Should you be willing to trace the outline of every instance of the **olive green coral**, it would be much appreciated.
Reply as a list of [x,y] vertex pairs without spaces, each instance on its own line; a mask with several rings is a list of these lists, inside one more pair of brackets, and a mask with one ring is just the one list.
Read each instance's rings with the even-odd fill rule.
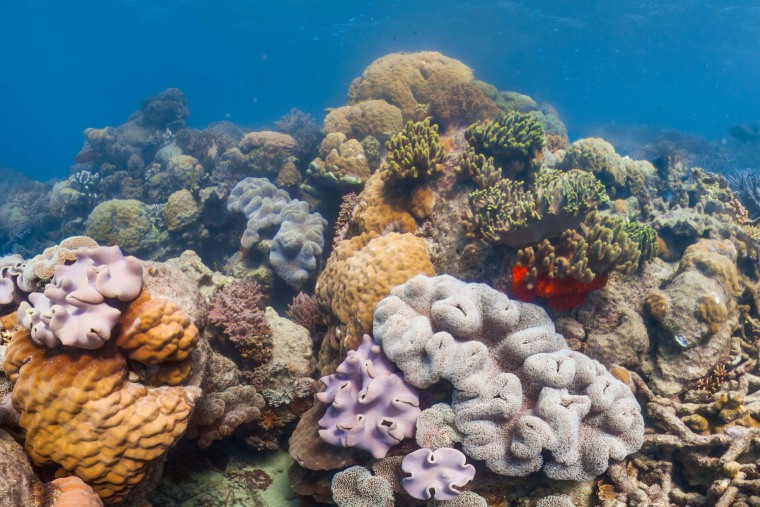
[[491,184],[499,174],[491,164],[485,163],[481,168],[481,172],[472,175],[476,182],[492,185],[471,193],[469,197],[475,230],[488,242],[505,244],[515,247],[537,242],[544,238],[578,226],[584,220],[586,213],[609,199],[603,187],[591,174],[576,170],[567,172],[544,168],[537,174],[535,185],[526,191],[522,182],[509,179],[501,179],[495,184]]
[[427,180],[440,170],[439,164],[443,162],[445,157],[444,150],[439,137],[437,124],[432,125],[427,119],[420,122],[409,121],[400,133],[391,137],[386,143],[387,161],[389,172],[389,177],[396,180]]
[[465,137],[468,142],[477,152],[493,158],[497,164],[515,174],[536,166],[546,142],[544,128],[534,115],[517,112],[513,112],[505,116],[491,121],[480,122],[470,125],[465,131]]
[[518,253],[519,263],[529,269],[525,279],[529,283],[533,282],[541,275],[546,275],[550,278],[572,278],[584,283],[591,283],[597,276],[613,271],[631,274],[636,271],[642,258],[652,254],[653,241],[649,232],[650,228],[638,224],[634,227],[624,219],[612,216],[602,215],[595,211],[590,213],[578,229],[568,229],[557,239],[544,239],[535,246],[521,249]]

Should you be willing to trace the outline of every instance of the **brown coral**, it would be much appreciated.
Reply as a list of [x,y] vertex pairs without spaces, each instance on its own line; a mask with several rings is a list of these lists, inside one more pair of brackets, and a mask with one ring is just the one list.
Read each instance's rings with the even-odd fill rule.
[[665,293],[658,291],[653,291],[646,296],[645,305],[650,314],[658,321],[663,321],[669,310],[669,301],[667,296]]
[[390,293],[391,289],[418,274],[431,275],[435,273],[424,241],[409,234],[390,233],[384,236],[369,233],[341,242],[334,250],[316,284],[315,293],[319,304],[329,316],[330,329],[322,345],[319,364],[325,374],[329,373],[333,362],[342,358],[348,350],[355,350],[364,334],[371,332],[372,320],[376,304]]
[[330,133],[341,132],[349,138],[361,140],[368,136],[372,136],[383,142],[393,134],[401,130],[404,125],[402,114],[399,108],[383,100],[368,100],[331,110],[327,115],[324,121],[324,131]]
[[706,295],[699,299],[697,310],[698,318],[705,323],[710,334],[715,334],[720,331],[721,326],[728,318],[728,310],[725,304],[722,303],[719,297]]
[[125,359],[110,342],[96,352],[73,349],[56,351],[34,344],[28,331],[24,329],[16,333],[10,345],[4,367],[14,386],[12,398],[15,407],[21,411],[20,423],[26,432],[26,450],[37,465],[58,464],[68,473],[75,474],[93,487],[105,502],[117,502],[143,479],[150,463],[165,453],[183,434],[193,407],[201,391],[193,387],[164,387],[153,389],[127,381],[127,365]]
[[468,125],[481,120],[492,119],[499,115],[501,111],[495,102],[488,97],[480,88],[470,82],[461,82],[444,89],[436,91],[431,97],[428,112],[436,122],[445,128]]
[[198,445],[202,448],[208,447],[212,442],[233,434],[236,428],[244,424],[258,420],[261,416],[261,411],[265,405],[264,399],[253,386],[245,385],[243,386],[232,386],[219,393],[211,393],[199,401],[194,420],[195,425],[191,432],[191,436],[199,436]]
[[387,174],[386,170],[380,169],[367,180],[365,187],[360,195],[358,204],[354,210],[354,218],[348,230],[360,233],[374,232],[380,234],[391,230],[402,233],[412,233],[416,231],[417,224],[414,218],[408,211],[406,202],[402,195],[387,190],[385,185]]

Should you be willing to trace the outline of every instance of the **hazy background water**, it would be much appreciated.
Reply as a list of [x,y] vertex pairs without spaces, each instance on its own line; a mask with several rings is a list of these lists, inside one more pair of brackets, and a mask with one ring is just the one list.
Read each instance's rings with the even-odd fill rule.
[[39,179],[63,177],[83,142],[82,129],[120,124],[147,97],[173,85],[184,90],[192,113],[188,125],[201,128],[211,121],[226,119],[251,127],[265,126],[295,106],[322,119],[324,107],[343,105],[348,84],[374,59],[392,51],[434,49],[461,60],[475,69],[476,77],[504,89],[519,91],[555,105],[574,138],[612,128],[620,131],[631,125],[651,130],[674,128],[719,140],[730,125],[760,120],[760,1],[588,1],[580,0],[520,1],[373,0],[187,1],[134,0],[130,1],[0,1],[0,166],[11,166]]

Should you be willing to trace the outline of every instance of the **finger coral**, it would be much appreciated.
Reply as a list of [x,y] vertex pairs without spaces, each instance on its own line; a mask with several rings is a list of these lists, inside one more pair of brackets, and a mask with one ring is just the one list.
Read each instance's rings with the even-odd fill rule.
[[143,479],[150,463],[165,453],[183,434],[200,391],[193,387],[170,387],[150,388],[127,381],[127,361],[117,350],[113,341],[94,351],[71,348],[53,350],[34,344],[28,330],[22,329],[14,337],[9,346],[4,368],[14,385],[12,401],[21,412],[20,425],[26,432],[26,450],[37,465],[58,464],[66,471],[83,479],[108,503],[118,501]]
[[403,487],[412,497],[423,500],[433,499],[441,501],[456,499],[460,494],[459,488],[463,487],[475,477],[475,466],[466,463],[466,458],[464,454],[454,448],[440,448],[434,451],[423,448],[408,454],[401,463],[403,471],[412,475],[401,480]]
[[465,138],[475,151],[488,157],[493,157],[496,164],[504,169],[509,176],[517,175],[531,169],[535,167],[540,158],[542,150],[546,144],[544,128],[534,115],[516,112],[512,112],[506,116],[498,119],[475,123],[469,126],[465,131]]
[[524,476],[542,469],[550,478],[558,480],[589,480],[604,472],[612,460],[620,460],[639,449],[643,442],[644,428],[641,410],[629,387],[613,377],[600,363],[568,348],[563,337],[555,332],[553,323],[540,307],[510,300],[503,294],[483,284],[467,284],[449,276],[433,277],[417,276],[405,284],[394,288],[390,296],[378,303],[372,330],[386,355],[404,373],[406,381],[423,390],[444,379],[454,387],[452,399],[456,427],[463,435],[462,448],[469,457],[482,461],[495,473],[512,476]]
[[317,394],[318,401],[328,405],[326,413],[319,421],[321,439],[333,445],[362,448],[378,459],[383,458],[391,447],[414,435],[415,422],[420,412],[417,391],[405,382],[394,366],[383,354],[379,346],[369,335],[364,335],[361,345],[354,351],[349,351],[345,360],[338,366],[336,373],[322,378],[325,390]]
[[432,125],[427,119],[421,122],[408,122],[403,130],[386,141],[388,173],[389,177],[397,181],[414,180],[427,180],[441,170],[440,165],[445,157],[443,147],[440,143],[437,124]]
[[46,286],[44,293],[32,293],[29,297],[31,304],[22,301],[18,311],[18,319],[31,333],[32,339],[37,343],[53,347],[63,345],[92,349],[99,348],[108,340],[121,312],[115,306],[118,301],[127,301],[137,298],[142,288],[142,265],[136,258],[123,256],[118,246],[81,249],[77,251],[77,260],[72,265],[57,265],[52,282]]

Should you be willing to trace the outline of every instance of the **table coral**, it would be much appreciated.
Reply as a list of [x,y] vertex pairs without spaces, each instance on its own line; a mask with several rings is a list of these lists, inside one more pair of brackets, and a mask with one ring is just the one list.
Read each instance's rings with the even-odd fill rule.
[[383,458],[391,447],[414,435],[415,422],[420,412],[417,391],[405,382],[394,366],[383,354],[379,346],[369,335],[365,335],[356,351],[349,351],[345,360],[338,366],[336,373],[322,378],[325,389],[316,395],[319,401],[328,405],[326,413],[319,421],[320,437],[332,445],[361,448],[369,452],[377,459]]
[[403,471],[412,475],[401,480],[403,488],[413,497],[422,500],[452,500],[460,496],[460,489],[473,479],[475,475],[474,465],[466,464],[466,456],[454,448],[440,448],[434,451],[423,448],[408,454],[404,459],[402,465]]
[[348,94],[348,103],[352,104],[371,99],[382,99],[400,108],[405,119],[416,118],[418,106],[428,104],[435,93],[460,82],[470,82],[474,79],[472,70],[461,62],[433,51],[410,53],[395,53],[384,56],[372,62],[363,72],[361,76],[352,81]]
[[453,385],[452,405],[457,429],[463,433],[463,451],[472,458],[484,461],[490,470],[503,475],[524,476],[542,469],[549,478],[561,480],[589,480],[604,472],[611,460],[621,460],[641,447],[644,427],[639,405],[628,387],[608,373],[601,364],[567,348],[564,338],[555,332],[553,323],[540,307],[510,300],[503,294],[483,284],[467,284],[448,276],[433,277],[417,276],[405,284],[394,288],[390,296],[379,303],[375,313],[373,330],[386,355],[404,372],[406,381],[422,390],[446,379]]
[[390,233],[384,236],[373,234],[364,234],[342,242],[334,250],[316,283],[315,292],[319,305],[328,314],[328,324],[333,330],[323,342],[320,354],[319,366],[325,374],[330,373],[335,359],[341,360],[347,351],[356,349],[363,335],[371,331],[372,317],[377,302],[389,294],[392,287],[409,279],[418,274],[431,275],[435,272],[429,259],[425,242],[409,234]]

